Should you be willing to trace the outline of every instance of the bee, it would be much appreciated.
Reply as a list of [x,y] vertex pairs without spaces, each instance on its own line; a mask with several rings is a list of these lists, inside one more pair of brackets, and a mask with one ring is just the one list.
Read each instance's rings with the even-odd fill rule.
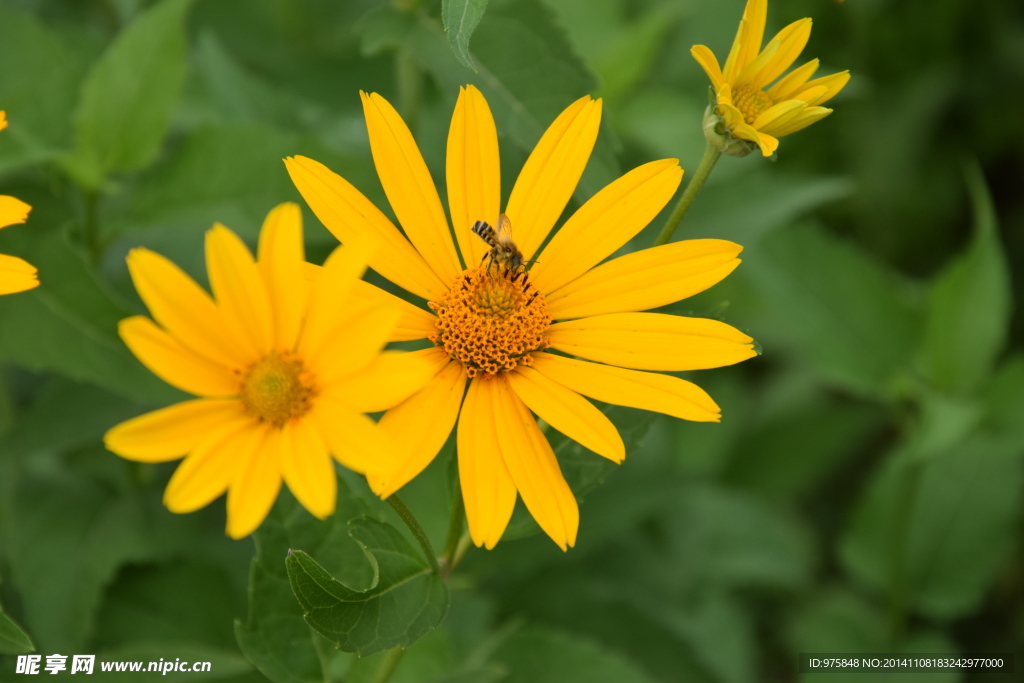
[[504,266],[512,273],[518,272],[521,266],[526,262],[522,254],[512,239],[512,227],[511,222],[503,212],[499,217],[496,229],[485,221],[476,221],[471,227],[471,231],[491,247],[490,251],[484,256],[484,260],[489,259],[488,272],[493,265]]

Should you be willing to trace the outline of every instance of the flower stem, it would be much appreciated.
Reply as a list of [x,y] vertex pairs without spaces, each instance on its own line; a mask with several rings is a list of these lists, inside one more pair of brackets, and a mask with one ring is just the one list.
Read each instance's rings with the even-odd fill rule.
[[412,513],[396,494],[392,494],[386,500],[413,534],[427,558],[432,570],[436,573],[440,575],[440,567],[435,553],[425,532]]
[[690,207],[699,191],[700,191],[722,153],[718,148],[713,145],[709,141],[706,146],[700,163],[679,200],[654,243],[654,247],[666,244],[670,241],[677,227]]
[[461,494],[461,490],[458,490],[454,502],[447,537],[440,561],[442,568],[442,574],[446,579],[454,569],[456,554],[459,548],[462,536],[465,519],[465,512]]
[[387,683],[390,679],[405,652],[405,648],[397,646],[387,652],[373,680],[373,683]]

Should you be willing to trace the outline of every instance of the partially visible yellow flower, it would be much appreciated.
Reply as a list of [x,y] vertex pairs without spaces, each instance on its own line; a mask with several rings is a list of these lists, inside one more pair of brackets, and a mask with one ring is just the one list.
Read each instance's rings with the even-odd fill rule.
[[538,259],[528,271],[486,265],[487,245],[470,231],[476,220],[496,225],[502,206],[497,129],[487,102],[474,86],[462,88],[451,122],[447,144],[446,185],[455,241],[433,180],[410,131],[393,107],[378,94],[361,94],[372,154],[383,188],[405,234],[351,184],[316,161],[302,157],[285,159],[292,180],[319,219],[345,244],[373,234],[386,245],[369,263],[379,274],[426,301],[435,314],[415,308],[403,315],[405,339],[429,339],[434,346],[420,353],[434,363],[434,376],[423,389],[384,414],[379,425],[398,443],[398,457],[390,471],[367,477],[376,494],[386,498],[414,478],[433,460],[456,426],[459,476],[471,537],[476,545],[492,548],[506,531],[518,494],[539,525],[563,550],[575,543],[579,521],[577,502],[560,469],[556,456],[533,415],[601,456],[620,463],[627,454],[614,424],[583,396],[609,403],[656,411],[689,420],[718,421],[721,413],[712,398],[695,384],[657,371],[682,371],[731,365],[756,355],[750,336],[716,320],[642,312],[686,298],[717,283],[739,264],[740,245],[712,238],[677,242],[604,261],[643,229],[674,195],[683,173],[675,158],[651,162],[626,173],[585,202],[548,242],[548,237],[573,194],[596,142],[602,103],[585,96],[564,109],[542,136],[515,181],[504,211],[511,221],[513,238],[524,259]]
[[[22,259],[8,255],[0,254],[0,295],[24,291],[39,286],[36,268]],[[24,223],[31,209],[29,205],[11,196],[0,195],[0,229],[11,225]],[[0,130],[5,129],[8,125],[5,112],[0,110]]]
[[331,455],[349,469],[365,474],[394,459],[393,444],[364,413],[381,411],[396,405],[421,386],[431,374],[429,364],[411,354],[380,352],[401,317],[397,298],[359,280],[373,251],[372,239],[349,243],[329,256],[314,286],[306,282],[300,209],[294,204],[282,204],[269,214],[261,231],[257,261],[235,233],[218,224],[206,234],[207,269],[214,298],[167,258],[145,249],[133,249],[127,261],[136,288],[154,319],[139,315],[122,321],[118,329],[123,340],[144,365],[169,384],[199,397],[131,419],[107,432],[104,443],[114,453],[134,461],[153,463],[186,458],[171,477],[163,501],[172,512],[187,513],[205,506],[227,490],[227,534],[241,539],[259,526],[276,499],[282,479],[305,508],[322,520],[335,510],[337,483]]
[[716,111],[731,136],[758,145],[764,156],[771,156],[778,147],[778,138],[796,132],[827,116],[833,110],[821,106],[839,92],[849,80],[849,72],[845,71],[811,80],[819,65],[815,58],[779,79],[800,55],[810,36],[812,19],[805,18],[788,25],[761,49],[766,20],[767,0],[748,0],[734,43],[722,69],[711,50],[703,45],[693,46],[691,53],[710,78],[716,95]]

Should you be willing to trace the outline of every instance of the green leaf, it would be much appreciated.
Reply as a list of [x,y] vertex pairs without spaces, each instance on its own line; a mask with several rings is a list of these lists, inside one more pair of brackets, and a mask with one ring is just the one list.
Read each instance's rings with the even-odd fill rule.
[[458,61],[473,72],[478,72],[469,51],[469,41],[481,20],[487,7],[488,0],[442,0],[442,18],[444,29],[453,53]]
[[859,583],[881,592],[904,591],[906,602],[930,617],[950,619],[970,614],[982,600],[1003,563],[1011,553],[1021,512],[1020,488],[1024,480],[1017,441],[982,435],[971,437],[926,460],[898,455],[890,458],[874,478],[852,515],[851,522],[841,546],[843,564]]
[[76,157],[70,163],[80,179],[96,189],[109,173],[140,170],[156,158],[168,130],[170,119],[186,78],[186,50],[185,17],[194,0],[163,0],[143,13],[118,36],[92,68],[84,84],[75,119],[77,138]]
[[519,631],[506,640],[494,655],[494,659],[508,669],[508,677],[501,679],[504,683],[653,683],[651,679],[635,664],[618,652],[578,636],[543,627],[529,627]]
[[1000,240],[992,200],[980,170],[973,165],[967,168],[967,181],[974,209],[974,224],[972,241],[963,254],[954,259],[935,280],[930,294],[924,348],[924,362],[932,380],[939,389],[951,392],[969,391],[978,387],[991,372],[997,359],[1006,342],[1012,311],[1012,301],[1009,265]]
[[634,22],[623,28],[618,28],[615,38],[603,53],[592,63],[602,83],[600,94],[610,100],[617,102],[624,98],[650,73],[663,49],[665,40],[676,21],[678,10],[676,6],[666,4],[656,6],[648,10]]
[[286,562],[291,585],[303,609],[306,622],[320,634],[335,643],[340,650],[363,656],[398,646],[407,647],[439,624],[447,612],[449,598],[446,584],[393,526],[364,516],[349,522],[349,534],[363,549],[374,570],[374,581],[366,589],[354,589],[337,580],[308,554],[302,551],[289,552]]
[[0,654],[10,655],[25,654],[35,651],[35,647],[30,637],[7,615],[0,608]]

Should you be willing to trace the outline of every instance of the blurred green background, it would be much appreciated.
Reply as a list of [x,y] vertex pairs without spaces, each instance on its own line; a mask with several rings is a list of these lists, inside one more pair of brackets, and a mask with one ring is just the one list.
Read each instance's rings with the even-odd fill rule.
[[[1013,652],[1024,667],[1024,318],[1012,302],[1024,299],[1024,135],[1024,9],[1014,0],[907,2],[896,0],[773,0],[768,31],[808,15],[816,22],[804,59],[820,57],[824,74],[848,68],[854,75],[826,120],[783,140],[777,160],[723,158],[676,238],[718,237],[744,244],[744,265],[714,289],[666,310],[726,320],[758,338],[765,355],[733,368],[690,373],[724,408],[722,425],[692,424],[630,410],[614,413],[631,450],[619,469],[562,440],[555,446],[582,503],[579,543],[564,555],[519,512],[503,542],[492,552],[473,549],[450,582],[453,602],[446,622],[408,650],[393,682],[663,683],[797,680],[796,652]],[[202,233],[219,220],[253,242],[264,214],[279,201],[300,200],[279,160],[297,152],[325,162],[389,211],[373,170],[357,90],[380,91],[406,116],[440,187],[449,119],[460,84],[475,82],[489,99],[501,134],[504,192],[545,126],[566,104],[588,92],[606,98],[601,136],[573,206],[624,171],[654,158],[677,157],[689,173],[700,160],[707,82],[688,49],[703,42],[724,58],[742,12],[742,0],[492,0],[470,44],[477,74],[460,65],[443,37],[440,2],[408,0],[3,0],[0,4],[0,104],[11,124],[0,136],[0,190],[34,205],[29,223],[0,231],[0,252],[21,255],[40,268],[42,288],[0,299],[0,603],[44,654],[94,653],[101,659],[188,659],[213,661],[211,674],[169,674],[166,680],[262,681],[248,634],[268,634],[291,681],[372,682],[380,657],[335,656],[295,618],[283,576],[282,524],[328,541],[350,511],[391,514],[357,478],[342,474],[348,490],[337,519],[321,526],[285,498],[263,532],[252,579],[278,580],[280,604],[247,601],[254,542],[226,539],[222,501],[190,516],[171,515],[159,503],[173,465],[139,466],[105,452],[100,435],[119,421],[181,398],[135,361],[116,337],[116,320],[144,310],[126,277],[126,250],[144,244],[172,258],[203,282]],[[446,530],[453,454],[451,446],[403,495],[440,546]],[[337,242],[307,211],[306,236],[310,260],[320,261]],[[1006,675],[921,674],[932,682],[1008,680]],[[649,247],[664,215],[626,249]],[[0,656],[0,681],[15,680],[13,656]],[[0,623],[0,653],[14,652],[9,628]],[[108,674],[111,680],[152,680],[155,674]]]

